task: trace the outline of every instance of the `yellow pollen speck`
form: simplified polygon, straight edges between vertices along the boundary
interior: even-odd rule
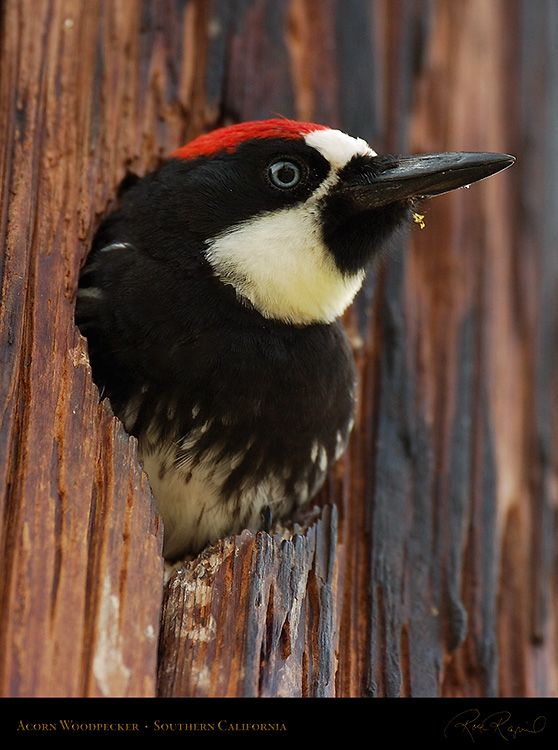
[[[415,223],[419,224],[421,230],[425,227],[424,216],[419,214],[415,212],[413,212],[413,219]]]

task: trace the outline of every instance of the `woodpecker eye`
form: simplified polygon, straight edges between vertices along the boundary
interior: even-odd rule
[[[296,163],[285,160],[278,160],[270,165],[268,171],[269,179],[274,186],[283,189],[290,189],[298,185],[302,177],[302,170]]]

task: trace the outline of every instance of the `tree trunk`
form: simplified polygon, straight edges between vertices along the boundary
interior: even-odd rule
[[[557,696],[558,686],[555,634],[557,622],[558,253],[557,175],[558,171],[558,12],[552,0],[209,0],[7,0],[2,7],[0,65],[1,278],[0,361],[1,582],[0,693],[12,697],[49,696]],[[291,536],[244,533],[220,542],[177,570],[163,589],[162,528],[132,440],[93,386],[85,342],[73,322],[78,275],[95,231],[127,170],[143,175],[181,144],[212,127],[276,114],[329,124],[365,138],[379,151],[501,150],[519,157],[511,171],[427,204],[425,226],[400,241],[346,314],[359,372],[358,412],[352,442],[311,511],[293,527]]]

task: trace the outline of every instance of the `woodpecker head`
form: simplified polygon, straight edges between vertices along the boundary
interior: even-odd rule
[[[320,125],[278,119],[233,125],[202,136],[180,149],[152,176],[148,192],[130,197],[137,210],[134,214],[146,237],[151,237],[151,253],[180,267],[178,248],[195,245],[213,275],[234,289],[238,299],[267,318],[298,325],[331,322],[341,315],[359,290],[366,272],[396,232],[410,222],[418,201],[456,189],[505,169],[515,161],[511,156],[487,153],[447,153],[405,157],[378,156],[364,140]]]

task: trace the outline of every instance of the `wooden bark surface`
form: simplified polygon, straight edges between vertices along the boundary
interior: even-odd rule
[[[51,2],[8,2],[3,7],[0,94],[1,142],[2,325],[0,330],[2,433],[0,445],[1,501],[1,604],[4,621],[1,634],[0,683],[3,696],[154,696],[161,587],[160,533],[149,487],[137,461],[135,446],[93,389],[85,345],[73,323],[74,297],[81,259],[91,238],[97,212],[103,209],[115,184],[109,160],[120,161],[124,153],[110,152],[111,128],[120,123],[120,113],[107,122],[98,108],[103,87],[111,90],[123,61],[120,46],[104,50],[105,70],[99,81],[96,57],[100,38],[110,47],[110,28],[121,19],[115,11],[107,19],[99,4]]]
[[[7,0],[2,7],[0,63],[1,306],[0,331],[0,546],[1,583],[0,693],[5,696],[557,696],[557,517],[558,213],[555,206],[558,168],[558,80],[556,74],[558,15],[552,0],[349,0],[87,0]],[[160,524],[131,440],[92,385],[86,346],[72,322],[78,274],[100,217],[106,212],[127,169],[142,175],[173,149],[213,126],[276,114],[327,123],[368,139],[378,151],[495,150],[519,156],[512,170],[473,187],[435,200],[426,207],[426,228],[403,238],[346,315],[359,371],[359,405],[353,439],[309,518],[293,527],[291,537],[245,534],[224,541],[178,569],[163,592]]]

